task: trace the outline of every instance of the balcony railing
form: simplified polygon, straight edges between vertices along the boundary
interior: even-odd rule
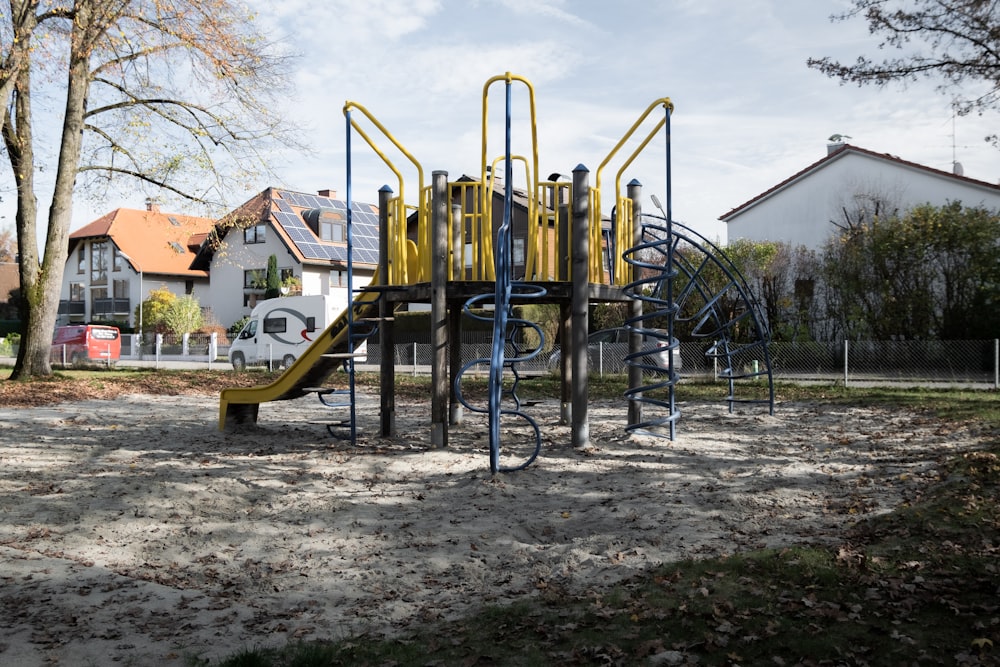
[[[62,300],[59,302],[58,315],[77,315],[81,316],[85,315],[85,302],[81,301],[74,301]]]
[[[129,298],[98,298],[92,300],[92,308],[91,317],[119,314],[127,314],[131,311]]]

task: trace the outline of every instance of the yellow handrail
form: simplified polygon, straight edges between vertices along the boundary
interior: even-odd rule
[[[516,81],[524,84],[528,92],[529,108],[529,120],[531,132],[531,158],[530,169],[527,159],[522,157],[517,158],[524,161],[526,168],[526,190],[529,226],[536,220],[536,195],[538,188],[538,148],[534,90],[532,85],[526,78],[507,72],[488,79],[483,88],[481,156],[481,179],[484,186],[480,192],[480,209],[482,216],[480,227],[484,244],[486,239],[490,240],[481,254],[486,265],[484,273],[490,280],[494,279],[492,207],[491,203],[496,177],[495,164],[504,159],[499,157],[490,168],[491,173],[488,180],[486,173],[488,149],[487,137],[488,133],[488,105],[489,89],[493,84],[501,81],[508,85]],[[513,183],[504,183],[504,187],[513,188]]]
[[[361,104],[346,100],[343,110],[345,116],[350,116],[350,124],[391,170],[397,176],[399,188],[396,198],[398,202],[390,214],[390,219],[395,218],[394,224],[390,225],[390,259],[395,265],[395,269],[387,277],[387,284],[397,285],[429,280],[430,276],[430,253],[422,251],[430,246],[429,216],[424,215],[424,207],[418,207],[418,220],[417,245],[421,250],[419,254],[419,275],[412,276],[407,269],[406,252],[406,214],[404,182],[401,174],[385,154],[364,131],[349,113],[353,108],[362,113],[416,168],[418,176],[418,196],[422,196],[424,189],[424,177],[423,168],[413,155]]]
[[[665,124],[667,118],[662,118],[630,156],[616,174],[615,189],[615,202],[618,212],[615,236],[618,251],[612,262],[612,281],[616,284],[625,284],[631,280],[631,267],[622,259],[622,252],[632,246],[632,228],[635,223],[631,214],[631,205],[627,206],[628,217],[625,217],[625,207],[620,204],[622,200],[620,182],[622,173],[642,151]],[[618,151],[655,108],[662,107],[669,113],[673,113],[674,105],[668,96],[653,102],[635,122],[598,167],[595,178],[595,187],[598,192],[597,200],[594,204],[597,208],[596,216],[599,224],[600,216],[600,194],[603,170]],[[595,266],[592,260],[591,267],[591,281],[595,276]],[[592,222],[595,215],[592,211]]]

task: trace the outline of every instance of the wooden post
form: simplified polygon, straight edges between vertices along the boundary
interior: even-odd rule
[[[571,443],[574,448],[590,449],[588,409],[589,392],[588,377],[589,252],[589,170],[581,164],[573,170],[573,183],[571,223],[572,232],[570,265],[571,273],[571,342],[572,408]]]
[[[446,447],[448,431],[448,409],[449,385],[447,345],[448,341],[447,277],[448,269],[449,196],[446,171],[433,171],[432,178],[431,244],[431,332],[432,354],[431,369],[432,375],[431,442],[433,447]]]
[[[394,351],[395,347],[393,314],[395,305],[389,302],[384,292],[379,299],[379,332],[381,359],[380,364],[380,436],[385,437],[396,437],[395,417],[395,399],[394,395],[395,365]],[[393,190],[386,184],[379,191],[379,288],[389,285],[389,241],[390,237],[389,226],[389,203]]]

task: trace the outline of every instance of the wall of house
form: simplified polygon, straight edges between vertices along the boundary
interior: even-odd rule
[[[208,303],[215,319],[222,326],[228,328],[235,322],[250,314],[256,299],[263,296],[263,289],[245,288],[245,270],[258,270],[265,276],[270,255],[275,254],[279,269],[295,267],[296,262],[272,228],[268,226],[263,243],[245,243],[242,230],[231,230],[215,253],[212,261],[210,274],[211,286]]]
[[[273,228],[268,226],[264,243],[245,244],[242,233],[237,230],[231,231],[213,257],[211,272],[210,306],[214,317],[219,324],[227,328],[237,321],[249,315],[256,302],[263,297],[263,289],[250,289],[244,287],[245,270],[258,269],[265,275],[269,257],[273,253],[278,261],[279,270],[290,269],[302,281],[302,295],[330,295],[334,297],[338,312],[346,308],[349,300],[346,284],[346,272],[331,271],[329,267],[318,265],[301,265],[285,246]],[[365,286],[371,281],[371,271],[355,271],[353,282],[355,289]]]
[[[91,241],[84,242],[85,256],[83,271],[79,271],[77,247],[70,254],[64,269],[60,298],[60,312],[57,318],[57,326],[101,320],[124,321],[137,330],[140,324],[136,311],[140,302],[147,298],[151,290],[164,288],[181,297],[186,294],[189,280],[194,283],[193,294],[204,307],[209,291],[209,282],[207,278],[179,276],[150,273],[139,274],[127,261],[121,261],[119,269],[114,266],[111,240],[107,241],[105,247],[107,267],[107,285],[91,285]],[[115,304],[112,315],[99,316],[94,310],[94,288],[106,289],[108,298]],[[78,301],[70,307],[71,284],[81,284],[84,297],[82,308]],[[124,298],[115,294],[115,281],[128,281]]]
[[[845,225],[845,208],[853,218],[856,210],[874,197],[895,203],[901,212],[921,204],[943,205],[949,201],[961,201],[964,206],[984,206],[991,209],[1000,209],[1000,191],[909,166],[883,160],[863,154],[846,153],[735,216],[727,225],[727,235],[730,243],[737,239],[761,241],[778,241],[820,249],[829,237],[839,230],[834,223]]]
[[[346,309],[351,299],[347,288],[348,272],[341,270],[332,270],[326,267],[319,267],[312,266],[303,268],[303,294],[323,294],[330,295],[333,299],[337,312]],[[353,289],[357,290],[370,284],[373,275],[371,271],[365,270],[355,270],[351,281]],[[306,291],[307,282],[310,288],[317,291]],[[308,274],[308,280],[304,279]]]

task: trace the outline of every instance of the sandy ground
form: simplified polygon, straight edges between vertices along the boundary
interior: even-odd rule
[[[888,511],[935,477],[942,455],[977,446],[976,433],[915,414],[860,407],[781,403],[773,417],[757,406],[731,415],[724,405],[687,404],[674,441],[625,434],[626,404],[597,401],[590,406],[591,453],[571,449],[569,427],[557,425],[557,403],[534,405],[545,440],[540,458],[526,471],[490,476],[485,421],[476,414],[451,431],[449,449],[429,449],[429,405],[400,403],[396,440],[362,437],[356,445],[331,440],[320,421],[330,413],[311,397],[262,406],[257,431],[235,434],[216,431],[216,398],[133,395],[114,401],[91,401],[28,409],[0,408],[0,665],[183,665],[186,656],[219,657],[243,648],[303,640],[398,632],[417,623],[462,616],[480,605],[563,591],[579,593],[606,586],[661,563],[802,542],[837,544],[846,524],[873,513]],[[377,432],[377,398],[365,397],[358,412],[363,428]]]

